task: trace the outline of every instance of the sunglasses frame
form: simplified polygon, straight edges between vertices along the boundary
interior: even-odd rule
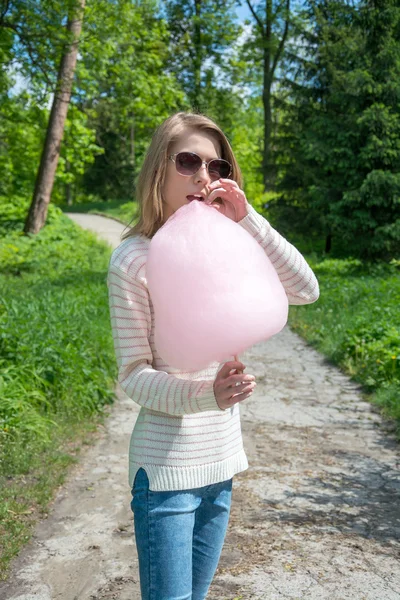
[[[232,166],[229,162],[224,159],[219,158],[215,159],[211,159],[210,161],[203,161],[200,156],[193,152],[186,151],[184,152],[179,152],[171,155],[167,158],[172,161],[175,165],[177,171],[179,175],[183,176],[188,177],[195,175],[205,164],[207,171],[210,176],[209,166],[212,162],[217,160],[219,161],[223,161],[228,164],[230,169],[229,174],[225,178],[229,178],[232,172]],[[180,154],[191,154],[197,157],[201,160],[201,164],[197,170],[194,173],[187,175],[180,173],[177,168],[176,163],[175,157]]]

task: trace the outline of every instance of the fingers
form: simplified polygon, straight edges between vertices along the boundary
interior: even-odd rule
[[[209,204],[210,204],[217,198],[222,194],[226,194],[227,192],[227,190],[222,187],[217,187],[219,188],[216,188],[211,191],[206,199],[206,203]]]
[[[226,194],[226,193],[230,194],[232,191],[241,192],[241,190],[238,185],[234,180],[226,179],[219,179],[219,180],[212,182],[208,185],[208,196],[206,199],[206,203],[211,203],[221,192]]]
[[[243,372],[246,367],[240,360],[234,360],[224,363],[218,373],[214,383],[214,390],[218,405],[224,409],[232,407],[235,403],[240,402],[251,396],[256,386],[255,376],[250,374],[244,374]]]
[[[238,222],[248,214],[248,204],[247,199],[243,191],[239,187],[235,181],[231,180],[222,179],[211,183],[208,187],[209,192],[207,197],[205,200],[206,204],[217,209],[220,213],[234,221]],[[218,204],[218,200],[222,201],[221,205]]]
[[[243,374],[239,374],[237,375],[233,375],[229,377],[226,381],[228,387],[230,388],[230,387],[234,389],[238,387],[238,385],[243,384],[247,384],[251,383],[255,381],[255,377],[252,375],[248,374],[244,375]]]
[[[238,361],[229,361],[225,363],[224,363],[223,367],[220,369],[219,374],[225,378],[229,376],[230,372],[232,369],[237,370],[239,370],[238,369],[243,371],[246,367],[245,366],[242,362]]]
[[[235,395],[235,402],[233,403],[240,402],[241,402],[248,398],[253,394],[253,390],[245,393],[243,393],[238,395],[237,398]]]
[[[254,390],[252,388],[251,390],[243,391],[232,396],[227,400],[228,407],[232,407],[235,403],[242,402],[253,394]]]
[[[256,382],[245,382],[240,384],[236,387],[226,387],[216,386],[214,390],[218,405],[223,409],[231,408],[235,404],[238,402],[241,402],[252,395],[254,391],[256,386]]]
[[[235,180],[221,178],[211,183],[210,183],[208,187],[208,188],[211,192],[214,188],[218,186],[225,185],[238,188],[239,190],[239,187]]]
[[[254,390],[257,384],[254,382],[247,382],[239,384],[237,387],[233,387],[229,388],[232,393],[233,390],[234,394],[231,397],[238,394],[242,393],[246,393]]]
[[[254,390],[257,384],[254,380],[254,376],[249,375],[247,376],[240,376],[231,377],[221,383],[220,389],[222,394],[228,402],[234,397],[243,393],[246,393]]]
[[[222,187],[220,186],[210,191],[210,192],[205,201],[207,204],[211,204],[216,198],[221,197],[227,200],[232,202],[232,199],[240,200],[240,198],[244,197],[244,193],[238,188],[227,186]]]

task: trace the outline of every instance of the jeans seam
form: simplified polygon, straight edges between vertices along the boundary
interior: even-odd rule
[[[152,531],[151,533],[152,523],[150,517],[151,512],[150,507],[151,491],[149,488],[150,483],[148,479],[147,494],[147,508],[148,530],[148,537],[149,559],[149,600],[156,600],[156,596],[154,596],[153,591],[153,579],[152,575],[153,573],[152,568],[153,560],[152,562],[151,549],[152,545],[151,544],[151,537]]]

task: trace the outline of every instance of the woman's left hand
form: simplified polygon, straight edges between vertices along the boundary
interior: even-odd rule
[[[219,179],[208,186],[209,190],[209,194],[205,201],[220,212],[232,220],[238,222],[248,214],[248,202],[244,193],[235,181],[230,179]]]

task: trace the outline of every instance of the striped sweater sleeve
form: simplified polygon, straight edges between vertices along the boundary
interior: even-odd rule
[[[209,411],[223,411],[217,403],[214,392],[214,381],[208,380],[193,381],[178,378],[173,375],[152,368],[153,358],[149,341],[151,328],[151,314],[148,291],[142,282],[114,265],[109,265],[107,281],[112,332],[118,368],[118,382],[127,396],[140,405],[152,410],[173,415],[181,415]]]
[[[262,216],[249,204],[247,216],[237,223],[243,227],[253,236],[263,249],[271,261],[287,294],[289,304],[296,305],[310,304],[316,301],[319,297],[319,284],[313,272],[300,252],[273,228],[267,220]]]

